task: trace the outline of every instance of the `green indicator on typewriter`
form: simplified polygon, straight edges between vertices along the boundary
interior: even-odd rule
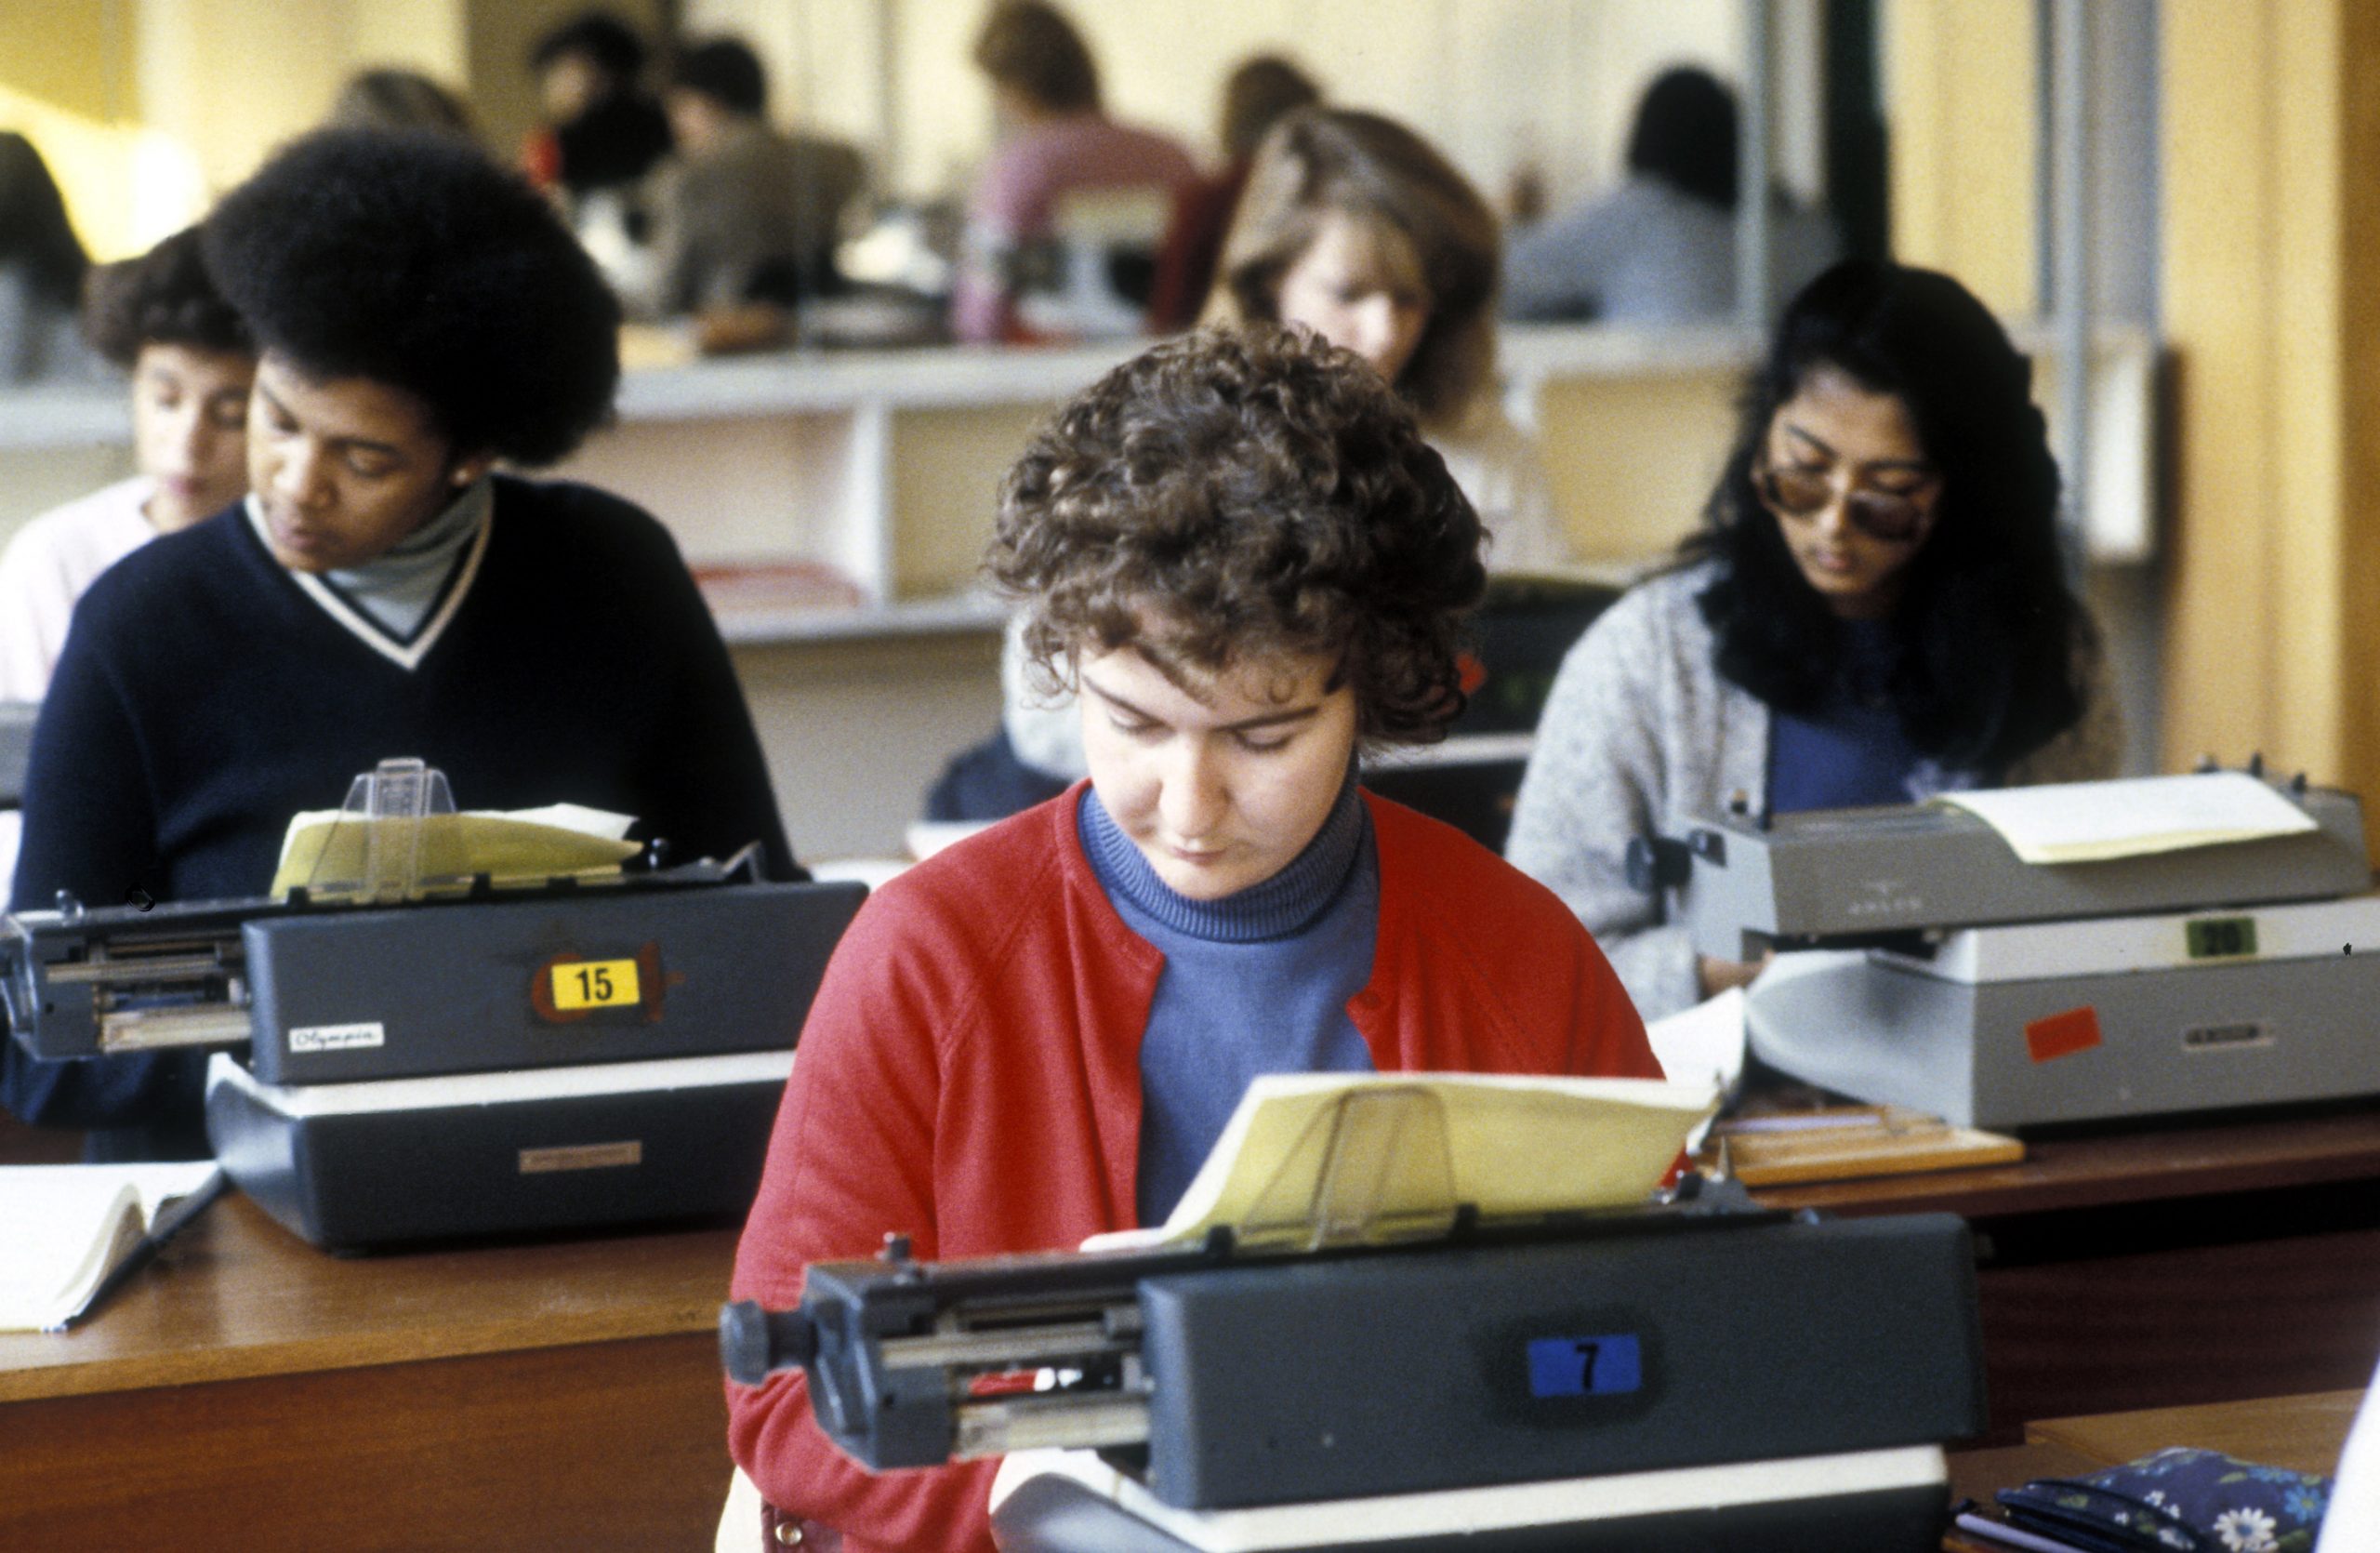
[[[2193,920],[2186,923],[2188,955],[2192,960],[2254,956],[2257,952],[2255,921],[2252,916]]]

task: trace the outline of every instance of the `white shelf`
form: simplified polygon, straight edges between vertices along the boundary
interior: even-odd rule
[[[979,630],[998,620],[997,607],[964,601],[991,524],[997,483],[1044,414],[1142,348],[1144,340],[1057,349],[959,347],[851,352],[787,352],[634,370],[623,377],[615,418],[557,472],[617,491],[662,518],[694,564],[801,557],[834,565],[879,605],[853,611],[739,610],[722,618],[722,631],[741,644]],[[1500,360],[1516,416],[1539,426],[1554,488],[1589,553],[1660,554],[1692,523],[1729,429],[1734,384],[1759,362],[1763,342],[1733,327],[1654,330],[1574,325],[1512,325],[1501,331]],[[2095,365],[2093,466],[2079,480],[2091,492],[2091,553],[2099,560],[2137,561],[2153,551],[2155,338],[2134,326],[2100,330]],[[0,395],[0,450],[20,463],[54,454],[60,470],[129,440],[129,418],[122,390],[77,388]],[[2016,340],[2054,371],[2044,328],[2027,325]]]
[[[740,417],[846,413],[879,404],[896,409],[969,408],[1060,402],[1141,350],[1144,341],[1118,341],[1106,346],[1060,349],[943,347],[896,351],[782,352],[634,371],[624,376],[617,402],[623,422],[689,420]]]
[[[124,387],[111,386],[16,390],[0,392],[0,451],[26,451],[128,445],[131,436],[129,406]]]
[[[1006,621],[1006,609],[996,597],[972,592],[852,608],[734,608],[713,611],[721,637],[731,645],[757,646],[904,636],[929,636],[998,632]]]
[[[1137,339],[1066,348],[943,347],[859,352],[783,352],[631,371],[624,376],[617,405],[620,421],[638,422],[847,412],[876,404],[905,411],[1057,404],[1152,343]],[[1748,368],[1759,359],[1760,341],[1728,328],[1652,330],[1552,325],[1515,325],[1500,331],[1500,362],[1506,380],[1524,386],[1550,378],[1617,378]]]

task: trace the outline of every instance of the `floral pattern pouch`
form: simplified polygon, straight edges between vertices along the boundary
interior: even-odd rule
[[[2330,1496],[2329,1478],[2246,1463],[2214,1451],[2172,1447],[2128,1464],[2073,1479],[2043,1479],[1996,1495],[2011,1523],[2092,1553],[2305,1553],[2311,1548]]]

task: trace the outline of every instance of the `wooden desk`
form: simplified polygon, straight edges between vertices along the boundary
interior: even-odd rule
[[[75,1162],[80,1159],[84,1134],[71,1129],[30,1127],[0,1110],[0,1165],[61,1163]]]
[[[1940,1210],[1966,1215],[1979,1236],[1981,1300],[1992,1426],[1985,1442],[2014,1445],[2028,1421],[2362,1387],[2380,1354],[2380,1105],[2365,1104],[2311,1113],[2195,1122],[2037,1141],[2022,1164],[1926,1175],[1774,1188],[1754,1194],[1765,1204],[1817,1207],[1849,1215]]]
[[[1995,1493],[2041,1478],[2078,1476],[2132,1461],[2163,1448],[2180,1446],[2215,1450],[2254,1464],[2327,1475],[2334,1472],[2364,1392],[2351,1390],[2296,1396],[2279,1396],[2205,1405],[2037,1421],[2026,1427],[2023,1445],[1950,1453],[1950,1462],[1953,1503],[1968,1498],[1989,1506]],[[1999,1546],[1954,1533],[1944,1544],[1946,1550],[1999,1553]]]
[[[2027,1427],[2028,1441],[2065,1449],[2092,1459],[2097,1467],[2119,1465],[2174,1445],[2213,1450],[2255,1464],[2327,1476],[2335,1470],[2364,1394],[2360,1389],[2307,1395],[2254,1400],[2190,1408],[2166,1409],[2036,1422]]]
[[[728,1476],[715,1332],[734,1233],[721,1228],[339,1259],[313,1251],[235,1195],[218,1205],[88,1327],[67,1335],[0,1334],[0,1548],[117,1548],[143,1526],[178,1547],[686,1548],[707,1546]],[[1774,1189],[1764,1201],[1860,1214],[1941,1208],[1968,1214],[1990,1246],[1981,1279],[1995,1429],[1985,1444],[2016,1445],[2027,1421],[2362,1386],[2380,1338],[2380,1105],[2320,1116],[2199,1124],[2039,1144],[2024,1165],[1947,1175]]]
[[[0,1334],[0,1548],[67,1550],[154,1543],[192,1551],[223,1548],[707,1548],[730,1475],[715,1318],[728,1281],[735,1231],[713,1228],[343,1259],[314,1251],[235,1194],[215,1207],[86,1327],[63,1335]]]

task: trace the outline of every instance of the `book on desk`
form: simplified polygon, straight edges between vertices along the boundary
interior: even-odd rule
[[[0,1168],[0,1241],[9,1252],[0,1268],[0,1331],[60,1331],[95,1310],[104,1298],[222,1188],[223,1174],[211,1161],[182,1163],[32,1165]]]

